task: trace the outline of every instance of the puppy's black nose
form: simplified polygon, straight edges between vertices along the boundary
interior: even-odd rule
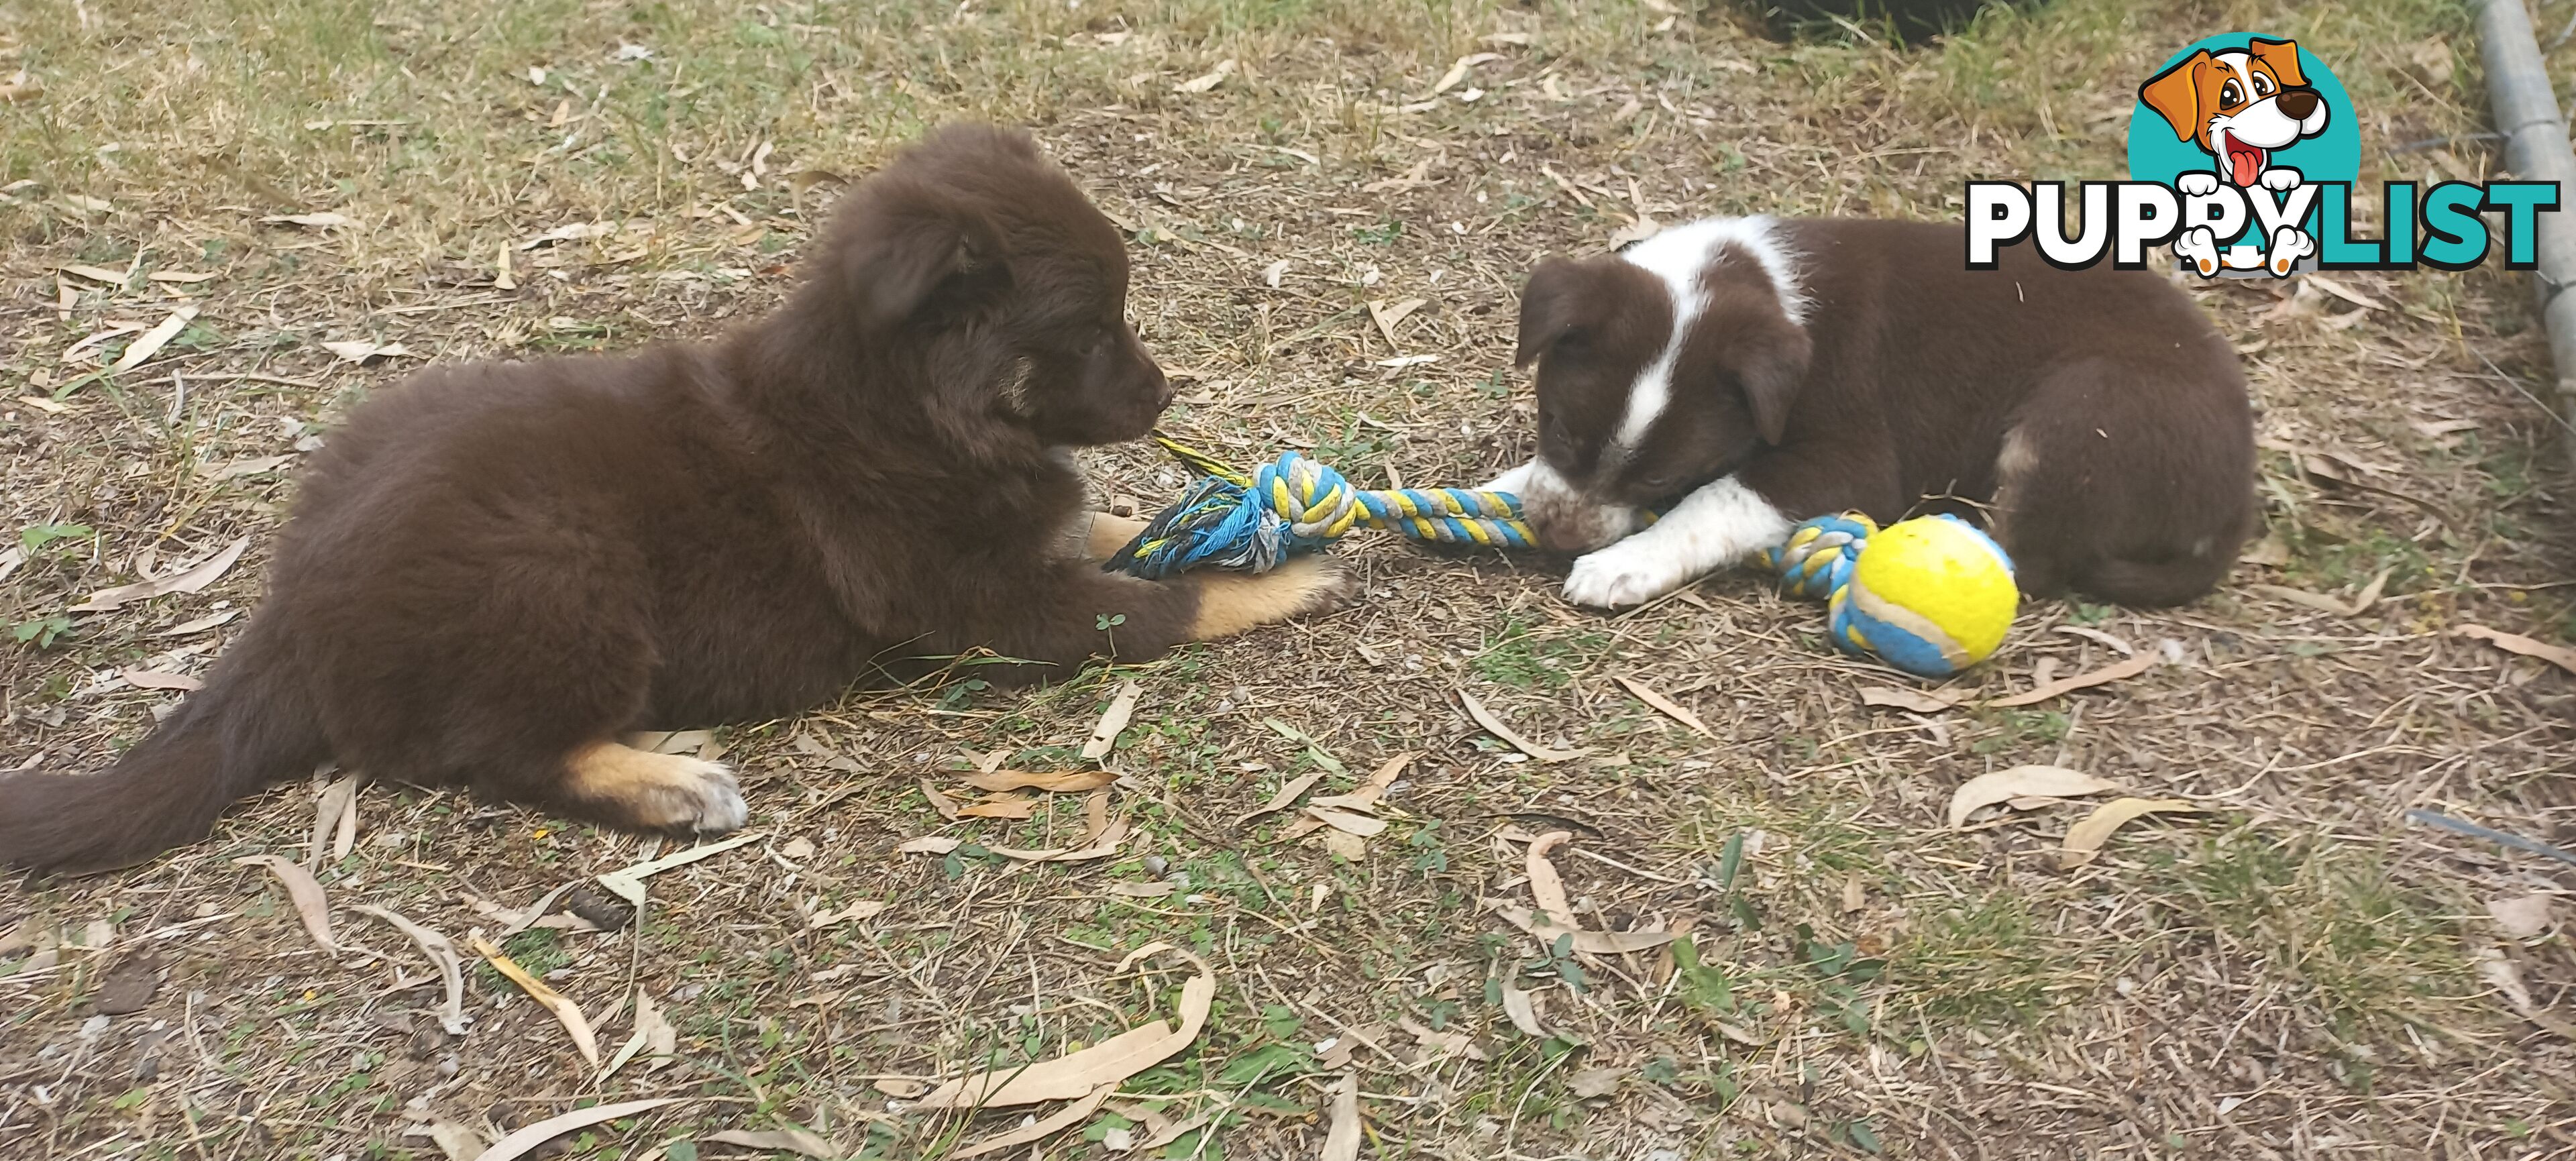
[[[2315,111],[2321,99],[2316,91],[2304,89],[2286,89],[2277,96],[2278,106],[2282,113],[2295,120],[2305,120]]]

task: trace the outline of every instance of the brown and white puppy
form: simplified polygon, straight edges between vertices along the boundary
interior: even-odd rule
[[[1102,572],[1098,564],[1133,528],[1091,528],[1092,561],[1079,560],[1081,482],[1063,449],[1143,436],[1171,396],[1165,378],[1123,318],[1129,268],[1118,233],[1026,136],[977,125],[939,130],[852,191],[784,308],[714,344],[659,346],[630,356],[464,365],[427,370],[358,407],[316,457],[271,566],[268,596],[200,691],[103,774],[0,776],[0,862],[73,871],[121,865],[202,835],[231,800],[330,757],[378,778],[465,786],[623,828],[727,831],[747,821],[735,778],[722,764],[621,746],[621,732],[783,716],[821,702],[855,681],[919,674],[980,647],[1020,661],[976,673],[1036,680],[1068,674],[1094,655],[1135,660],[1314,609],[1337,596],[1338,576],[1312,559],[1260,577],[1184,577],[1160,584]]]
[[[1544,262],[1531,276],[1522,301],[1517,362],[1537,365],[1539,454],[1487,485],[1518,493],[1543,544],[1580,555],[1563,590],[1570,601],[1607,608],[1639,604],[1780,542],[1797,520],[1855,508],[1883,522],[1925,511],[1980,515],[2015,559],[2021,588],[2043,597],[2069,589],[2136,606],[2177,604],[2204,592],[2226,573],[2254,517],[2250,406],[2236,353],[2184,293],[2147,272],[2055,269],[2024,247],[2006,251],[1999,271],[1966,271],[1961,227],[1901,221],[1710,219],[1667,230],[1614,256]],[[1678,499],[1677,505],[1640,531],[1641,509]]]

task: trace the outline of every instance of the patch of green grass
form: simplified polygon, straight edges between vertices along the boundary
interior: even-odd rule
[[[2393,880],[2375,850],[2314,835],[2282,836],[2249,823],[2209,838],[2177,867],[2181,903],[2189,919],[2303,988],[2309,1001],[2346,1033],[2387,1033],[2442,1004],[2474,993],[2457,923],[2448,917],[2460,909]]]
[[[1888,975],[1897,1004],[1914,1009],[1936,1028],[2030,1020],[2046,1011],[2046,986],[2061,979],[2067,966],[2061,949],[2043,945],[2045,932],[2033,915],[2031,900],[2017,892],[1999,891],[1916,912],[1912,933],[1889,955]]]
[[[2053,744],[2064,739],[2072,727],[2072,718],[2064,711],[2010,708],[1995,709],[1980,708],[1972,711],[1971,716],[1978,724],[1993,730],[1970,743],[1971,753],[1983,755],[2005,752],[2021,746]]]
[[[1470,666],[1479,677],[1495,684],[1535,690],[1552,690],[1564,688],[1584,663],[1609,647],[1609,638],[1593,630],[1569,633],[1538,630],[1528,618],[1512,613],[1495,629],[1484,636]]]

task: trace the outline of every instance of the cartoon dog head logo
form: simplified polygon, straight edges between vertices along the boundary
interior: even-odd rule
[[[2284,190],[2301,183],[2297,169],[2269,166],[2272,153],[2324,132],[2330,119],[2329,104],[2305,78],[2295,41],[2254,38],[2245,49],[2215,52],[2200,48],[2140,86],[2140,100],[2163,118],[2179,138],[2212,155],[2218,177],[2236,186]]]
[[[2171,244],[2175,257],[2202,276],[2280,276],[2314,266],[2321,252],[2318,183],[2350,183],[2359,174],[2359,137],[2343,88],[2322,62],[2287,38],[2239,32],[2208,37],[2181,50],[2139,86],[2128,137],[2131,179],[2166,184],[2181,196],[2184,222]]]

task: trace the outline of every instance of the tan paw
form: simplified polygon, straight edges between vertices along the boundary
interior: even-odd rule
[[[1088,522],[1084,527],[1082,517],[1077,520],[1083,543],[1083,558],[1095,562],[1107,562],[1146,528],[1147,522],[1140,519],[1096,512],[1085,514]]]
[[[1195,640],[1212,640],[1306,614],[1331,611],[1347,605],[1357,595],[1357,581],[1332,560],[1312,555],[1297,558],[1267,573],[1254,575],[1214,572],[1193,574],[1199,586],[1199,602],[1189,635]]]
[[[653,753],[613,743],[602,743],[577,752],[567,761],[568,795],[594,805],[620,824],[639,829],[673,829],[719,834],[738,829],[748,821],[748,811],[734,774],[726,765],[686,756]]]

